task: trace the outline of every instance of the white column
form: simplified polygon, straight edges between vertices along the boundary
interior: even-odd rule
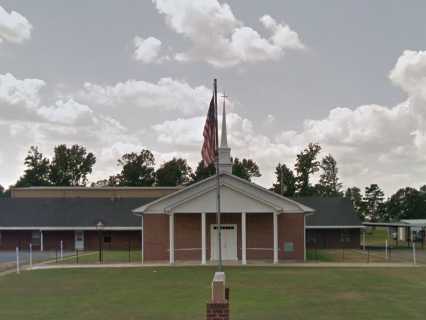
[[[247,264],[246,251],[246,212],[242,212],[241,215],[241,232],[242,240],[241,238],[242,248],[242,264],[245,265]]]
[[[16,247],[16,273],[19,274],[20,272],[20,262],[19,251],[19,247]]]
[[[308,260],[307,259],[306,244],[306,215],[304,215],[304,231],[303,229],[304,235],[304,261]]]
[[[44,251],[44,245],[43,240],[44,242],[43,235],[43,231],[40,231],[40,251]]]
[[[274,243],[273,254],[273,262],[274,264],[278,263],[278,215],[275,211],[273,214],[273,239]]]
[[[206,263],[206,213],[202,212],[204,213],[201,213],[201,242],[202,260],[201,262],[204,266]]]
[[[169,259],[170,264],[174,264],[175,260],[174,253],[174,215],[173,213],[170,213],[169,218]]]
[[[144,217],[145,216],[141,215],[141,262],[143,265],[144,261],[144,232],[143,234],[144,228]]]

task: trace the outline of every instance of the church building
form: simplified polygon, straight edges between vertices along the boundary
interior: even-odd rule
[[[131,243],[132,248],[141,248],[144,261],[160,261],[172,263],[188,261],[204,264],[218,260],[217,187],[217,177],[213,176],[186,187],[133,187],[112,187],[96,188],[74,187],[47,187],[13,188],[11,199],[0,199],[0,250],[10,250],[17,246],[26,247],[30,242],[35,249],[52,250],[61,241],[66,249],[96,250],[100,225],[101,226],[103,247],[114,249],[126,248]],[[334,198],[291,198],[284,197],[256,184],[232,175],[231,151],[227,142],[226,116],[224,111],[219,152],[219,183],[221,202],[221,248],[223,260],[239,262],[243,264],[253,260],[277,263],[281,261],[305,261],[307,248],[359,247],[361,224],[348,199]]]

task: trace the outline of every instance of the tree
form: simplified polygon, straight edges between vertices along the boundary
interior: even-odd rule
[[[232,174],[249,181],[254,177],[259,177],[261,176],[259,168],[257,164],[251,159],[245,159],[239,160],[239,158],[231,159],[232,163]],[[200,161],[197,166],[195,172],[191,176],[191,182],[189,183],[194,183],[202,180],[211,176],[215,174],[216,172],[215,164],[211,164],[207,167],[205,167],[203,161]]]
[[[323,196],[333,197],[334,196],[341,196],[342,194],[341,189],[342,185],[339,181],[337,163],[335,159],[329,154],[322,159],[320,166],[322,170],[322,174],[321,174],[317,190],[318,190],[320,195]]]
[[[233,158],[235,159],[231,159],[232,163],[232,174],[249,181],[254,177],[259,177],[261,176],[258,165],[251,159],[247,159],[243,158],[241,161],[237,158]]]
[[[121,159],[118,160],[118,166],[122,167],[121,171],[118,175],[109,177],[109,185],[130,186],[152,186],[155,181],[155,168],[154,170],[155,160],[153,154],[148,150],[144,149],[139,153],[127,153],[123,155]]]
[[[56,186],[85,186],[87,183],[87,175],[91,173],[96,160],[95,156],[91,153],[87,153],[86,148],[77,144],[70,147],[68,147],[64,144],[54,147],[54,156],[50,166],[49,178],[52,184]]]
[[[48,159],[44,157],[42,153],[35,146],[31,146],[24,161],[26,168],[23,175],[19,178],[16,184],[17,187],[43,186],[47,186],[50,185],[49,178],[50,167],[50,163]]]
[[[365,188],[364,199],[363,199],[365,206],[365,215],[367,219],[372,222],[380,221],[383,216],[384,212],[384,202],[383,204],[384,197],[384,193],[377,184],[372,184]]]
[[[191,184],[202,180],[214,175],[216,173],[216,169],[214,164],[211,164],[207,167],[204,166],[204,162],[200,161],[197,166],[195,172],[191,174],[191,180],[190,182]]]
[[[3,198],[5,195],[5,190],[3,186],[1,184],[0,187],[0,198]]]
[[[289,197],[294,196],[296,188],[296,180],[294,175],[292,171],[284,164],[279,163],[275,169],[276,181],[273,185],[272,190],[277,193]]]
[[[311,186],[309,181],[310,175],[315,173],[319,170],[320,166],[320,162],[316,160],[317,157],[321,149],[321,145],[314,143],[310,143],[302,152],[298,154],[296,159],[295,170],[297,174],[296,179],[296,184],[297,194],[303,196],[312,195],[314,192],[313,187]]]
[[[155,174],[156,178],[156,185],[161,186],[176,186],[185,184],[189,182],[191,177],[192,171],[186,160],[179,158],[173,158],[173,159],[165,163],[157,170]]]
[[[361,220],[365,220],[365,205],[363,201],[363,197],[361,193],[361,190],[357,187],[352,187],[346,189],[344,197],[349,199],[352,201],[355,212],[358,214],[361,219]]]
[[[386,203],[386,210],[382,220],[387,221],[398,221],[402,219],[426,219],[426,193],[420,189],[420,191],[410,187],[400,188],[395,194],[394,193]]]

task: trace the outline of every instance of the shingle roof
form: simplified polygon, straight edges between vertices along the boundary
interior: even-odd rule
[[[335,197],[298,197],[293,199],[305,205],[313,208],[316,210],[314,214],[306,217],[306,226],[330,226],[334,227],[339,226],[362,226],[361,222],[355,211],[352,203],[350,199]]]
[[[139,227],[140,219],[132,214],[132,210],[140,206],[155,200],[155,198],[117,198],[113,199],[103,198],[5,198],[0,200],[0,227],[95,227],[100,220],[107,227]],[[292,199],[314,209],[315,213],[306,217],[306,226],[361,226],[361,222],[354,210],[350,200],[342,198],[297,197]]]
[[[131,210],[139,206],[154,200],[151,198],[117,198],[113,199],[103,198],[6,198],[0,200],[0,227],[89,227],[95,227],[100,220],[107,227],[133,227],[140,226],[140,218],[132,214]]]

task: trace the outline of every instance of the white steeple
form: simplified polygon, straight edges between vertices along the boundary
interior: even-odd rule
[[[222,122],[221,139],[221,143],[220,148],[228,148],[227,139],[227,131],[226,118],[225,101],[223,105]]]
[[[224,96],[223,106],[222,121],[221,142],[220,146],[218,150],[219,158],[219,173],[223,173],[223,172],[227,173],[232,174],[232,165],[230,153],[231,149],[228,147],[227,138],[226,112],[225,107],[225,98]]]

